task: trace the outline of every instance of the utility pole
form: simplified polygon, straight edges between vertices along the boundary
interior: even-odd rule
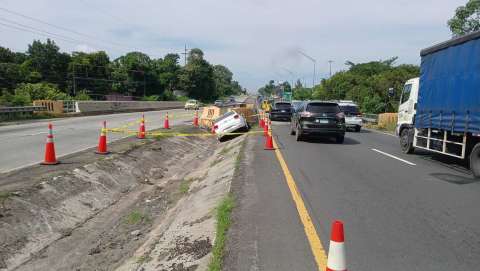
[[[73,65],[73,78],[72,76],[73,82],[73,96],[76,96],[76,84],[75,69],[75,62]]]
[[[187,64],[187,55],[188,53],[187,46],[185,43],[184,52],[185,53],[181,53],[184,55],[184,61],[186,67]]]
[[[144,77],[143,80],[143,97],[147,96],[146,95],[146,76],[144,70],[143,72]]]
[[[313,62],[313,72],[312,89],[313,89],[315,85],[316,69],[316,62],[318,62],[314,58],[299,50],[298,51],[299,55],[300,54],[306,58]]]
[[[334,61],[333,60],[329,60],[328,63],[329,63],[330,77],[332,76],[332,72],[331,65]]]

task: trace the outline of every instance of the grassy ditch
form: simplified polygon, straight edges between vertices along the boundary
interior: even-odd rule
[[[231,224],[231,214],[233,209],[235,205],[235,200],[232,194],[228,194],[220,203],[217,209],[216,219],[217,223],[216,232],[216,236],[215,241],[212,252],[212,258],[208,268],[209,271],[221,271],[222,269],[224,252],[226,243],[227,233],[229,228]],[[238,155],[235,159],[235,163],[234,176],[236,176],[240,169],[241,163],[244,157],[244,152],[247,141],[247,138],[245,138],[241,144]],[[226,154],[230,149],[226,150],[224,149]]]
[[[234,206],[235,205],[233,197],[231,195],[227,195],[221,202],[217,209],[216,220],[217,220],[216,231],[216,235],[215,242],[213,248],[211,261],[208,267],[208,271],[221,271],[222,265],[227,232],[231,224],[231,213]]]
[[[151,220],[151,219],[149,216],[138,211],[134,211],[130,213],[129,213],[125,219],[125,223],[129,225],[135,225],[140,223],[144,221],[147,222]]]

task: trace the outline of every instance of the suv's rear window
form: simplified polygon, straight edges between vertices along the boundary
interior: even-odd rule
[[[315,113],[339,113],[340,111],[340,109],[338,105],[337,104],[327,103],[309,103],[306,108],[307,113],[308,112]]]
[[[349,106],[340,106],[340,109],[343,111],[341,112],[348,113],[359,113],[359,110],[357,106],[351,105],[347,105]]]
[[[275,108],[280,109],[287,109],[291,108],[291,104],[289,103],[276,103],[275,106]]]

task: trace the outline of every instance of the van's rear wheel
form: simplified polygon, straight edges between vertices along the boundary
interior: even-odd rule
[[[400,135],[400,143],[402,151],[403,152],[408,154],[413,153],[414,149],[413,144],[413,134],[410,129],[406,129],[408,128],[404,129],[403,129]]]
[[[469,163],[470,161],[470,169],[475,177],[478,178],[480,178],[480,143],[477,143],[472,150],[472,151],[470,154]]]

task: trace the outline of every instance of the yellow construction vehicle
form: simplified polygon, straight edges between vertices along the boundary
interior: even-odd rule
[[[266,111],[264,112],[269,112],[271,109],[271,105],[268,100],[263,100],[262,103],[261,108],[262,106],[262,110]]]

